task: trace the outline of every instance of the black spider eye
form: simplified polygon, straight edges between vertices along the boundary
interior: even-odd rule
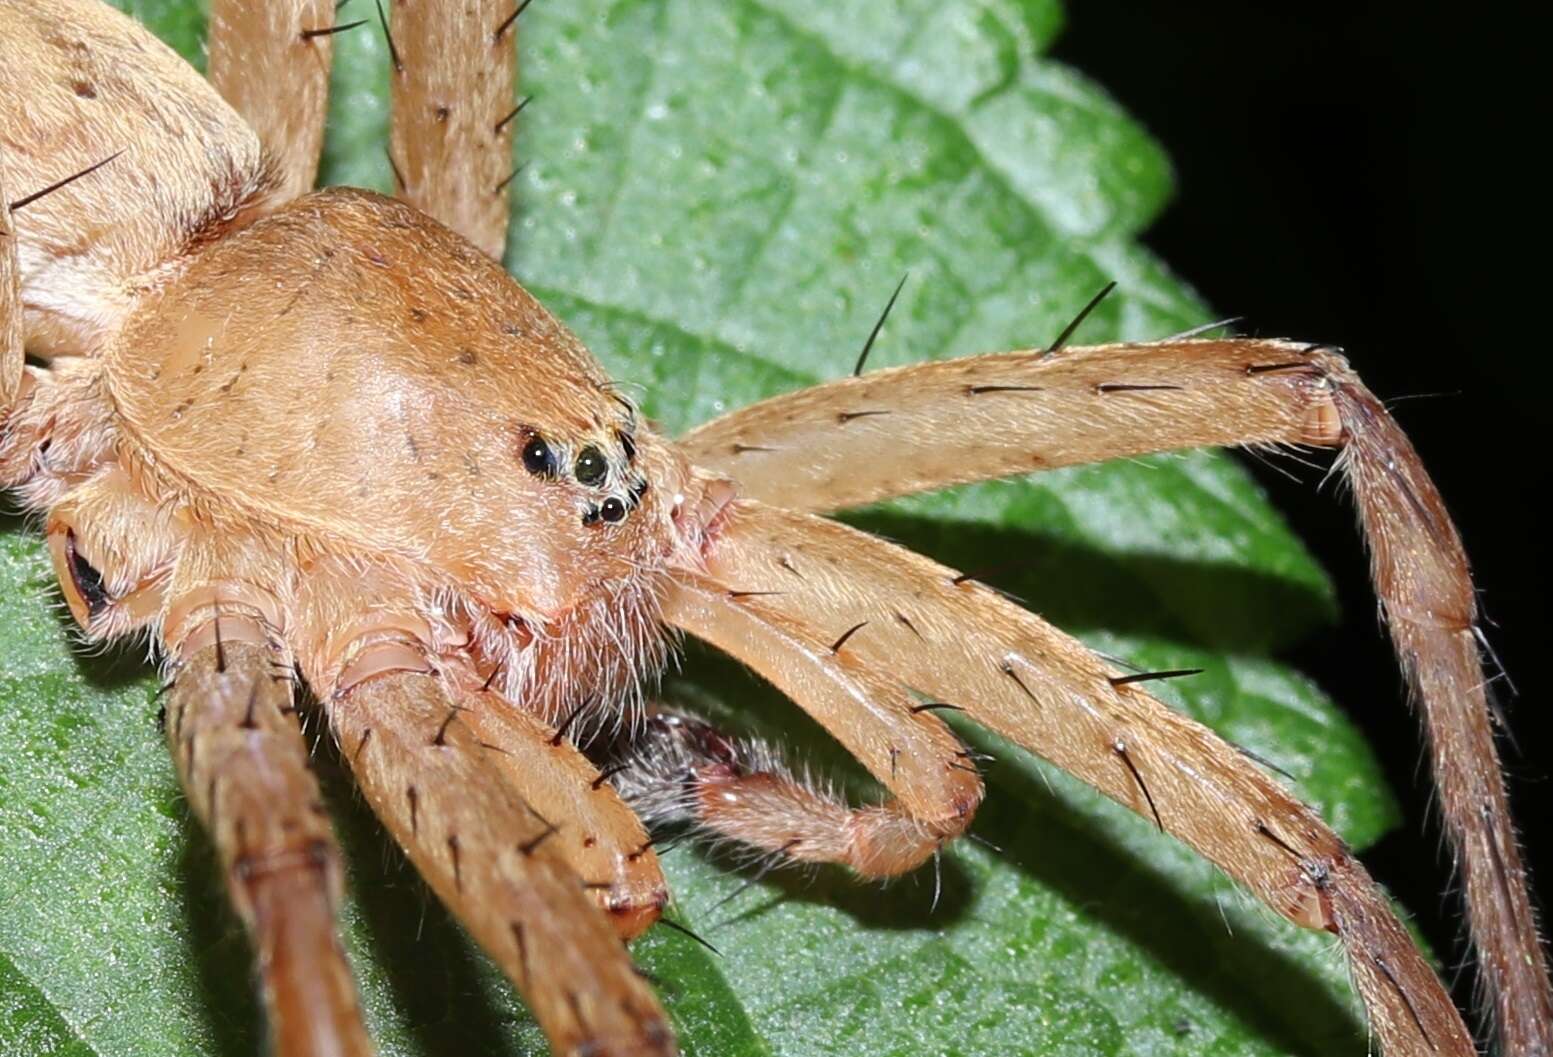
[[[608,466],[603,454],[596,447],[588,446],[581,451],[575,464],[574,471],[576,479],[581,483],[588,486],[596,485],[602,482],[607,472]]]
[[[607,522],[613,523],[621,521],[626,515],[627,511],[624,503],[616,497],[608,497],[600,507],[600,516]]]
[[[554,452],[542,438],[536,435],[529,438],[522,451],[522,457],[525,468],[532,474],[542,477],[554,477],[557,471],[557,460]]]

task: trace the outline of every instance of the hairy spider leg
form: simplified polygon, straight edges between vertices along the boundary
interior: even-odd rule
[[[847,812],[826,811],[823,804],[807,803],[763,778],[730,776],[724,787],[704,789],[706,823],[752,847],[801,861],[843,863],[867,879],[891,877],[917,867],[969,826],[984,791],[979,774],[960,754],[964,746],[936,716],[919,709],[905,688],[887,674],[891,670],[851,651],[846,627],[830,633],[800,614],[761,614],[730,598],[726,587],[688,574],[669,592],[664,604],[664,619],[749,665],[811,715],[857,758],[893,797],[878,806]]]
[[[471,0],[453,5],[428,0],[400,0],[392,5],[392,17],[386,26],[392,65],[392,101],[389,151],[399,196],[461,234],[490,256],[502,259],[509,218],[509,186],[512,175],[513,142],[518,116],[528,100],[516,101],[516,40],[519,22],[510,0]]]
[[[667,1021],[649,987],[636,972],[626,948],[563,859],[544,850],[561,824],[542,817],[512,789],[491,761],[498,752],[476,738],[438,678],[405,670],[377,674],[325,703],[342,752],[364,796],[442,902],[455,913],[522,994],[557,1053],[586,1053],[612,1057],[655,1057],[677,1052]]]
[[[1206,728],[1148,696],[1134,675],[1116,672],[1088,648],[986,587],[921,556],[840,523],[745,500],[732,504],[707,551],[705,576],[687,590],[726,627],[739,626],[728,613],[739,611],[745,624],[778,626],[799,619],[837,632],[851,628],[843,650],[860,666],[887,673],[900,686],[886,724],[904,731],[923,717],[904,695],[905,686],[957,707],[971,719],[1061,767],[1199,851],[1280,914],[1303,927],[1331,931],[1343,941],[1375,1034],[1388,1055],[1474,1054],[1473,1042],[1438,978],[1367,873],[1319,817],[1262,773],[1247,757]],[[718,626],[678,605],[667,610],[677,624],[727,650]],[[763,658],[762,673],[805,663],[804,650],[795,644],[785,656]]]
[[[334,0],[213,0],[207,26],[208,79],[256,133],[270,163],[276,168],[281,200],[293,199],[313,188],[323,147],[334,34],[362,23],[336,23]]]
[[[519,989],[557,1052],[647,1056],[677,1052],[661,1007],[634,967],[615,925],[600,912],[616,882],[607,860],[621,843],[636,843],[640,824],[628,823],[626,837],[599,829],[603,847],[584,848],[577,838],[594,825],[618,824],[628,811],[611,791],[591,789],[593,771],[544,735],[539,742],[512,737],[523,721],[494,718],[510,705],[492,693],[458,691],[462,659],[438,655],[435,638],[408,585],[396,581],[391,570],[323,559],[312,567],[296,599],[298,654],[303,673],[322,700],[343,756],[370,806],[434,891]],[[635,878],[664,888],[654,859],[643,862]],[[567,813],[573,799],[592,800],[583,819]],[[580,875],[572,867],[580,864],[604,876]]]
[[[563,729],[552,729],[514,703],[488,692],[460,696],[467,710],[460,717],[482,744],[492,746],[491,765],[524,800],[547,818],[566,820],[548,844],[584,882],[624,940],[635,938],[658,920],[670,897],[648,829],[596,766],[571,743]]]
[[[1398,657],[1422,710],[1445,827],[1456,853],[1493,1021],[1508,1054],[1553,1053],[1553,989],[1509,809],[1487,700],[1474,593],[1461,540],[1432,481],[1405,435],[1339,354],[1329,348],[1282,341],[1237,339],[1173,341],[996,354],[879,371],[763,401],[692,430],[681,443],[697,464],[736,476],[746,495],[789,508],[821,512],[962,482],[1109,459],[1207,445],[1334,447],[1351,482],[1372,556],[1372,576]]]
[[[367,1057],[374,1052],[363,1023],[351,970],[336,930],[336,911],[343,887],[343,868],[297,722],[292,683],[279,644],[258,644],[235,636],[258,630],[247,614],[206,613],[234,638],[214,637],[176,666],[166,699],[165,732],[189,804],[210,835],[219,855],[231,902],[246,927],[256,952],[259,986],[274,1051],[282,1057]]]
[[[358,684],[394,670],[438,675],[449,698],[457,704],[460,725],[485,751],[481,762],[539,817],[557,824],[544,841],[544,854],[561,860],[576,875],[624,940],[636,937],[655,922],[668,901],[667,884],[645,827],[591,762],[573,745],[565,722],[556,729],[495,690],[500,681],[492,676],[482,683],[468,653],[471,636],[459,613],[455,628],[447,626],[448,616],[417,604],[414,583],[377,564],[323,559],[312,564],[306,596],[306,636],[299,646],[301,667],[310,684],[325,700],[348,696]]]

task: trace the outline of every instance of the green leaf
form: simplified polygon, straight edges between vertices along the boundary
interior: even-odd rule
[[[510,265],[674,431],[772,392],[844,375],[897,278],[909,269],[912,281],[873,357],[876,365],[1042,344],[1110,277],[1122,287],[1083,328],[1084,340],[1158,337],[1206,319],[1204,307],[1133,239],[1169,196],[1170,168],[1160,148],[1084,76],[1045,57],[1063,17],[1055,0],[577,0],[537,4],[521,19],[524,87],[538,99],[523,115]],[[976,834],[945,854],[937,909],[930,871],[880,890],[830,872],[769,878],[720,907],[743,879],[694,849],[667,856],[679,917],[723,951],[720,957],[661,927],[636,944],[692,1055],[1364,1054],[1368,1047],[1342,965],[1327,939],[1286,926],[1149,824],[996,739],[961,729],[996,757]],[[88,660],[72,647],[37,535],[13,520],[0,531],[0,702],[0,1051],[15,1054],[252,1054],[260,1043],[244,937],[223,903],[205,840],[188,816],[155,726],[154,683],[134,659]],[[1395,821],[1395,807],[1355,730],[1321,692],[1273,657],[1332,613],[1331,587],[1235,461],[1197,452],[977,486],[863,511],[853,520],[965,568],[1013,563],[997,582],[1100,649],[1146,666],[1207,668],[1161,693],[1293,776],[1295,787],[1361,849]],[[351,865],[345,932],[384,1054],[544,1053],[521,1004],[386,844],[323,744],[317,757]],[[388,189],[384,44],[375,25],[340,37],[326,179]],[[866,783],[801,713],[727,661],[693,649],[666,694],[735,727],[774,735],[867,795]],[[204,18],[187,0],[125,3],[195,62]]]

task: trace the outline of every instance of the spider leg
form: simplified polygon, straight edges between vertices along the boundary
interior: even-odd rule
[[[823,512],[955,484],[1151,452],[1214,445],[1344,445],[1364,425],[1347,419],[1337,394],[1359,384],[1340,357],[1326,351],[1282,341],[1196,340],[1065,349],[1049,355],[1034,351],[962,358],[870,372],[761,401],[700,426],[681,439],[681,447],[697,465],[735,477],[746,496],[791,509]]]
[[[556,1053],[651,1057],[677,1052],[663,1012],[634,967],[621,937],[594,900],[609,889],[590,890],[586,882],[617,883],[605,860],[604,876],[579,877],[568,859],[582,847],[574,838],[573,796],[555,791],[566,770],[580,771],[561,754],[544,759],[550,741],[512,736],[522,721],[498,724],[493,715],[513,707],[494,694],[461,691],[469,676],[467,627],[449,623],[447,611],[426,604],[413,568],[320,559],[299,583],[296,626],[290,633],[303,673],[323,704],[342,754],[364,797],[426,882],[521,992]],[[580,825],[607,820],[607,794],[598,797]]]
[[[798,509],[833,509],[960,482],[1144,453],[1209,445],[1283,445],[1336,447],[1353,488],[1372,557],[1372,575],[1397,654],[1424,715],[1442,814],[1462,874],[1472,932],[1497,1025],[1508,1053],[1553,1052],[1553,990],[1510,814],[1486,696],[1474,593],[1464,549],[1437,490],[1405,435],[1341,357],[1330,349],[1281,341],[1195,340],[1000,354],[880,371],[764,401],[692,431],[682,443],[695,462],[734,476],[751,497]]]
[[[808,801],[769,777],[729,775],[726,789],[707,788],[706,824],[751,846],[802,861],[840,862],[869,879],[905,873],[926,861],[945,842],[967,829],[984,790],[978,772],[962,757],[963,746],[945,724],[918,703],[889,673],[892,669],[849,648],[852,632],[843,627],[831,631],[790,610],[780,613],[752,608],[720,584],[686,573],[664,599],[664,619],[741,660],[801,706],[845,746],[894,797],[878,806],[851,812],[820,801]],[[762,809],[775,810],[776,817],[763,816]]]
[[[749,624],[778,626],[797,617],[827,627],[859,629],[846,640],[845,653],[890,672],[908,686],[960,707],[969,717],[1068,771],[1195,848],[1284,916],[1302,926],[1330,931],[1342,938],[1373,1029],[1387,1054],[1474,1054],[1473,1043],[1440,982],[1366,872],[1322,821],[1215,734],[1150,697],[1139,682],[1113,670],[1087,648],[991,590],[928,559],[836,522],[741,500],[728,509],[707,550],[704,574],[687,574],[691,604],[669,602],[668,618],[725,649],[725,641],[693,607],[739,609]]]
[[[635,972],[626,948],[562,858],[545,850],[548,842],[572,820],[544,818],[514,792],[491,761],[496,752],[476,737],[436,677],[401,670],[380,673],[332,698],[325,704],[343,753],[364,796],[437,895],[459,918],[520,990],[557,1053],[647,1057],[677,1052],[664,1015],[644,981]]]
[[[501,682],[493,676],[483,680],[468,654],[471,632],[462,614],[447,622],[434,606],[417,605],[412,584],[386,567],[319,561],[309,571],[302,627],[324,630],[298,643],[301,666],[318,695],[326,700],[347,695],[359,684],[388,671],[439,672],[444,693],[459,707],[460,726],[482,746],[481,766],[491,772],[539,817],[566,823],[544,840],[545,855],[560,859],[579,878],[623,939],[633,939],[656,921],[668,900],[667,885],[649,836],[638,817],[568,737],[569,730],[554,728],[513,700],[492,689]]]
[[[333,32],[338,30],[333,0],[214,0],[208,20],[208,75],[210,82],[255,131],[265,151],[279,171],[281,200],[287,200],[312,190],[322,149],[327,108]]]
[[[112,337],[149,285],[143,278],[201,241],[249,221],[267,208],[275,187],[253,132],[196,71],[130,17],[96,0],[53,0],[48,4],[0,3],[0,35],[5,51],[0,67],[0,137],[23,300],[22,334],[28,353],[42,358],[98,352]]]
[[[869,862],[853,853],[853,835],[877,827],[888,808],[851,806],[829,790],[794,773],[772,745],[728,735],[696,716],[655,709],[647,718],[645,733],[616,756],[606,771],[624,798],[655,830],[689,824],[694,835],[719,843],[733,842],[758,852],[760,872],[791,862],[824,862],[875,868],[875,876],[900,873],[921,865],[910,844],[894,849],[903,853],[895,863]],[[898,867],[881,871],[879,865]]]
[[[563,735],[493,694],[461,696],[469,708],[459,716],[482,745],[490,746],[489,763],[524,801],[546,818],[565,820],[565,825],[546,842],[551,853],[559,857],[585,882],[624,939],[634,939],[657,920],[668,900],[668,889],[649,835],[634,811],[621,799],[614,786]]]
[[[209,642],[178,665],[166,701],[165,732],[191,806],[212,837],[220,857],[232,901],[256,948],[261,991],[276,1057],[368,1057],[373,1051],[364,1027],[351,973],[335,929],[335,911],[343,883],[340,860],[307,758],[307,749],[296,721],[289,678],[274,675],[279,654],[271,646],[235,638],[258,627],[243,618],[219,617],[234,639]]]
[[[514,0],[472,0],[454,5],[422,0],[402,0],[394,4],[389,40],[393,68],[390,154],[403,198],[466,237],[492,257],[502,258],[509,214],[508,187],[511,177],[513,135],[521,105],[515,100],[517,19],[512,17]]]

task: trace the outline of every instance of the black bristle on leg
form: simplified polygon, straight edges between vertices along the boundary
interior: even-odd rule
[[[1060,333],[1050,346],[1041,352],[1041,356],[1051,355],[1061,350],[1071,338],[1078,328],[1109,294],[1115,290],[1117,282],[1113,280],[1109,282],[1083,307]]]
[[[383,31],[389,52],[392,65],[396,73],[404,73],[404,67],[388,24],[381,0],[375,0],[378,18]]]
[[[498,42],[516,22],[534,0],[521,0],[512,13],[499,24],[493,33],[493,42]]]
[[[1110,682],[1113,687],[1118,687],[1146,681],[1165,680],[1194,676],[1202,673],[1205,669],[1197,668],[1140,672],[1123,676],[1111,677]]]
[[[333,26],[310,29],[304,29],[301,33],[302,40],[310,40],[319,37],[339,34],[366,24],[369,20],[364,18],[348,23],[338,24]]]
[[[867,360],[873,347],[910,276],[908,271],[902,277],[869,335],[854,367],[853,376],[858,378],[862,374]]]

